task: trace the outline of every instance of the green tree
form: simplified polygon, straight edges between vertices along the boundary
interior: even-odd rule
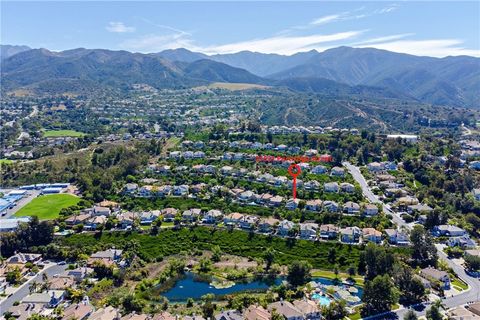
[[[426,315],[427,320],[442,320],[443,318],[443,317],[440,311],[440,305],[439,303],[435,303],[427,310]]]
[[[217,245],[212,247],[212,261],[217,262],[219,262],[221,260],[222,252],[220,246]]]
[[[264,255],[264,259],[266,264],[265,268],[267,272],[268,271],[273,263],[275,259],[275,253],[273,249],[269,247],[268,247],[265,252]]]
[[[310,273],[311,269],[311,265],[308,262],[304,261],[295,261],[289,266],[288,270],[287,281],[294,287],[305,284],[306,282],[310,281],[311,276]]]
[[[405,265],[401,265],[397,264],[394,268],[393,276],[395,284],[399,291],[399,299],[402,304],[415,304],[421,302],[425,298],[426,294],[425,288],[422,283],[419,279],[414,277],[413,270],[409,267]]]
[[[480,270],[480,257],[466,254],[464,258],[466,268],[471,270],[476,271]]]
[[[403,320],[417,320],[418,318],[416,314],[413,310],[409,310],[404,316]]]
[[[14,269],[6,273],[6,281],[11,285],[19,284],[22,278],[20,270],[18,267],[15,267]]]
[[[417,265],[424,266],[432,265],[430,266],[436,266],[438,258],[437,252],[433,242],[433,240],[429,232],[427,232],[421,225],[415,225],[411,232],[410,239],[412,243],[412,258]]]
[[[397,299],[397,295],[395,291],[395,288],[389,276],[387,274],[378,276],[372,280],[365,283],[364,291],[362,299],[364,303],[362,310],[362,316],[368,316],[377,314],[385,312],[390,310],[392,305],[396,303]]]
[[[348,314],[348,313],[345,306],[345,301],[341,300],[343,301],[333,301],[327,306],[323,306],[322,309],[322,317],[326,320],[340,320],[345,318]]]

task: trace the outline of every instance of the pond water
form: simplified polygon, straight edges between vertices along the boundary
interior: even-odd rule
[[[201,276],[188,271],[186,274],[172,284],[172,286],[164,291],[159,287],[157,292],[152,293],[161,295],[165,297],[170,301],[175,302],[183,302],[190,298],[196,300],[200,299],[203,295],[209,294],[213,294],[217,297],[240,292],[251,291],[264,291],[273,285],[280,285],[284,279],[280,277],[270,281],[260,280],[237,282],[234,285],[227,288],[216,288],[209,284],[213,278]],[[336,284],[332,280],[323,278],[312,278],[313,281],[326,285],[332,285]],[[363,291],[360,287],[356,287],[358,291],[355,295],[361,297]],[[321,301],[325,304],[329,303],[326,297]]]
[[[226,288],[216,288],[210,285],[211,278],[205,277],[201,277],[188,271],[183,277],[176,281],[173,287],[159,294],[165,297],[170,301],[176,301],[178,302],[185,301],[189,298],[196,300],[200,299],[204,295],[209,294],[213,294],[216,296],[220,296],[247,291],[262,291],[267,290],[271,285],[280,285],[283,279],[279,278],[270,281],[258,280],[247,282],[236,282],[233,286]]]

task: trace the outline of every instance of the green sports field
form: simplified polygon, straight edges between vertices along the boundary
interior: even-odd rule
[[[36,215],[41,220],[56,219],[59,215],[59,213],[63,207],[64,208],[75,205],[80,201],[80,198],[69,194],[55,194],[51,195],[46,195],[40,196],[34,199],[29,203],[15,213],[15,216],[32,216]]]
[[[85,133],[76,131],[74,130],[47,130],[43,132],[43,136],[46,137],[80,137],[85,135]]]

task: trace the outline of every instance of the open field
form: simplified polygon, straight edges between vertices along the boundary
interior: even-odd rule
[[[234,91],[244,90],[255,89],[264,89],[269,88],[268,86],[246,83],[230,83],[216,82],[205,86],[197,87],[197,89],[224,89]]]
[[[15,216],[32,216],[36,215],[41,220],[55,219],[59,216],[59,212],[64,208],[75,205],[80,201],[80,198],[69,194],[55,194],[49,195],[40,196],[34,199],[29,203],[15,213]]]
[[[85,135],[85,133],[72,130],[47,130],[43,132],[43,136],[46,137],[81,137]]]

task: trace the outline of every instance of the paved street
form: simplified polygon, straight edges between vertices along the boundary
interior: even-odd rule
[[[441,302],[446,306],[444,307],[450,308],[462,305],[470,302],[479,300],[480,290],[480,279],[474,278],[466,274],[464,268],[461,266],[456,264],[446,256],[439,245],[436,245],[439,257],[447,263],[463,281],[469,285],[469,290],[452,297],[448,297]],[[359,168],[347,162],[342,163],[349,171],[361,187],[364,195],[371,203],[381,203],[383,206],[384,212],[392,215],[393,219],[392,220],[399,226],[403,226],[410,229],[413,227],[408,224],[395,213],[372,192]],[[402,319],[408,309],[401,309],[394,312],[394,313],[398,318]],[[426,307],[425,309],[417,312],[417,316],[425,315]],[[386,317],[382,315],[381,317]]]
[[[15,301],[20,301],[30,293],[29,288],[30,283],[34,280],[38,282],[38,283],[42,283],[42,276],[45,272],[49,278],[53,277],[54,275],[59,274],[66,270],[67,265],[60,265],[53,263],[46,267],[34,277],[30,279],[19,287],[17,291],[10,296],[3,300],[0,300],[0,314],[2,314],[8,310],[12,306]]]

